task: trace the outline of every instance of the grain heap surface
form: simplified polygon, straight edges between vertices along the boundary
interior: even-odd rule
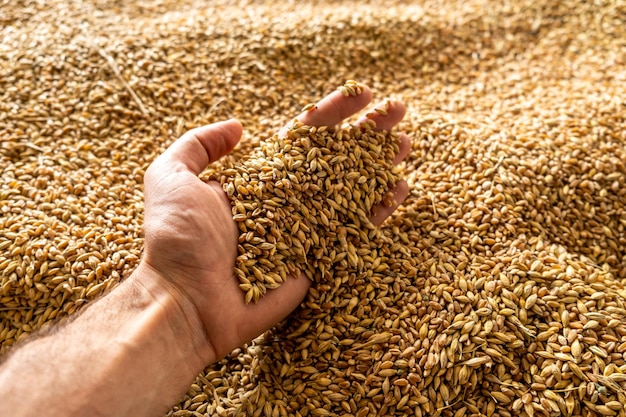
[[[248,132],[233,154],[211,168],[208,177],[244,162],[303,107],[351,78],[368,84],[379,98],[388,96],[405,101],[410,111],[398,127],[412,138],[412,152],[398,169],[412,189],[405,203],[378,231],[376,247],[355,254],[359,268],[327,271],[293,315],[268,333],[204,370],[168,416],[317,416],[346,415],[450,416],[625,415],[626,393],[626,103],[626,3],[622,1],[549,0],[505,2],[492,0],[393,2],[255,2],[153,1],[133,2],[94,1],[0,2],[0,213],[0,354],[5,354],[18,339],[77,310],[130,274],[137,263],[142,249],[142,177],[149,163],[185,129],[237,116]]]

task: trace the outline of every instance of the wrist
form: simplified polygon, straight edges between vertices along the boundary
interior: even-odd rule
[[[6,398],[0,409],[12,415],[33,416],[41,414],[41,409],[33,404],[46,404],[46,415],[82,416],[87,415],[118,416],[140,416],[163,415],[185,391],[196,375],[215,358],[194,305],[157,273],[144,265],[140,265],[130,278],[57,331],[32,340],[14,353],[0,368],[0,382]],[[31,402],[20,401],[23,393],[36,386],[41,387],[31,392]]]
[[[142,262],[130,278],[129,283],[138,294],[142,294],[157,308],[161,310],[159,322],[154,325],[162,326],[168,331],[177,348],[176,350],[187,357],[187,364],[191,367],[196,367],[198,372],[208,364],[216,360],[215,352],[209,340],[204,326],[197,308],[185,292],[172,283],[151,266]]]

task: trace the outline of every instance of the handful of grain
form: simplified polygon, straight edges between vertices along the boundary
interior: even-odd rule
[[[232,168],[212,177],[220,181],[232,204],[233,216],[240,230],[235,271],[247,302],[256,301],[269,289],[276,288],[291,274],[303,273],[310,279],[320,283],[334,267],[359,269],[357,250],[362,246],[369,247],[369,235],[377,230],[368,217],[377,204],[390,204],[389,190],[399,178],[393,169],[393,159],[398,151],[398,139],[395,133],[375,130],[374,122],[368,121],[358,126],[349,125],[335,131],[327,128],[307,126],[295,120],[285,137],[277,135],[266,141],[246,160]]]

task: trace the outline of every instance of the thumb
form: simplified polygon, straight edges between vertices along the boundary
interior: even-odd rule
[[[197,175],[203,171],[208,164],[217,160],[231,151],[239,141],[242,133],[242,124],[236,119],[231,119],[226,121],[214,123],[193,129],[187,132],[171,145],[155,162],[160,167],[159,172],[167,172],[177,165],[181,164],[188,170]]]

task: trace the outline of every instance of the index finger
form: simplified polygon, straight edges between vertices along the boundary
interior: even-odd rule
[[[329,94],[314,105],[311,109],[302,111],[295,119],[306,125],[319,127],[324,126],[332,127],[341,123],[344,119],[348,118],[366,107],[372,101],[372,92],[366,85],[360,84],[361,89],[361,93],[353,96],[352,95],[344,96],[338,89]],[[280,136],[285,136],[289,127],[285,126],[280,131]]]

